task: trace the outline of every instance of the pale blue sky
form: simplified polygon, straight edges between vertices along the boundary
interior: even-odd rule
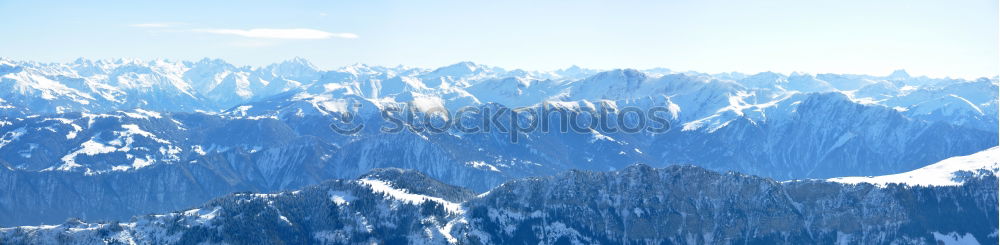
[[[37,61],[70,61],[78,57],[195,60],[205,57],[222,58],[237,65],[261,65],[300,56],[325,69],[356,63],[434,67],[465,61],[511,68],[550,70],[576,65],[593,68],[645,68],[660,67],[707,72],[820,72],[886,74],[901,67],[916,75],[964,77],[996,76],[1000,65],[998,0],[950,1],[937,0],[737,1],[701,0],[647,1],[328,1],[107,1],[99,4],[82,1],[0,1],[0,28],[6,33],[0,39],[0,56]]]

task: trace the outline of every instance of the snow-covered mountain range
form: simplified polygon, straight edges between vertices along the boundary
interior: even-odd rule
[[[273,192],[303,188],[332,178],[350,179],[378,168],[412,168],[448,184],[483,192],[515,178],[552,175],[572,169],[603,171],[622,169],[637,163],[660,167],[687,163],[716,171],[736,171],[781,180],[885,175],[911,171],[954,156],[967,155],[997,146],[997,78],[963,79],[912,77],[900,70],[887,76],[832,74],[760,74],[676,72],[665,69],[637,70],[632,69],[594,70],[575,67],[550,72],[511,70],[465,62],[435,69],[354,65],[333,70],[321,70],[300,58],[262,67],[240,67],[210,58],[196,62],[81,59],[71,63],[43,63],[0,59],[0,184],[0,226],[54,224],[73,216],[88,219],[124,219],[135,215],[184,209],[236,191]],[[608,132],[597,128],[582,132],[527,132],[519,134],[520,142],[511,142],[509,134],[496,131],[469,133],[459,131],[386,133],[370,126],[355,134],[338,134],[329,127],[348,113],[371,125],[378,125],[388,108],[447,109],[453,111],[466,106],[484,109],[527,107],[585,113],[626,108],[667,107],[671,130],[661,133]]]
[[[674,166],[658,169],[636,164],[613,172],[572,171],[549,176],[512,180],[481,194],[437,181],[419,172],[399,169],[377,169],[355,179],[333,180],[298,190],[270,194],[240,193],[216,199],[194,208],[163,214],[137,216],[128,221],[93,222],[71,219],[60,225],[30,226],[0,229],[0,240],[15,244],[96,244],[119,243],[127,244],[276,243],[317,244],[403,243],[416,244],[619,244],[628,243],[677,244],[735,244],[756,243],[779,244],[975,244],[996,242],[998,229],[996,159],[983,156],[996,153],[994,149],[971,156],[946,160],[931,166],[980,173],[961,182],[912,186],[896,184],[848,184],[817,180],[777,182],[770,179],[731,172],[719,173],[692,166]]]
[[[777,120],[784,116],[781,110],[769,109],[802,100],[793,95],[818,92],[837,92],[847,95],[851,101],[861,104],[885,106],[909,117],[995,130],[997,117],[997,78],[964,79],[913,77],[901,70],[884,77],[863,75],[827,74],[782,74],[767,72],[750,75],[737,73],[707,74],[692,72],[677,73],[664,69],[639,70],[625,69],[601,71],[576,67],[550,72],[511,70],[465,62],[435,69],[354,65],[333,70],[320,70],[306,60],[298,58],[262,67],[238,67],[217,59],[205,59],[197,62],[145,61],[125,59],[97,61],[82,59],[69,63],[41,63],[0,58],[0,83],[3,87],[0,104],[5,115],[14,116],[68,112],[104,113],[135,108],[167,112],[219,112],[245,103],[270,101],[274,108],[257,109],[275,113],[290,105],[268,97],[286,92],[288,100],[311,104],[315,113],[336,111],[336,107],[324,106],[345,99],[366,99],[374,103],[405,102],[436,102],[450,109],[493,103],[514,107],[530,106],[549,101],[589,102],[634,100],[652,97],[667,97],[669,102],[679,107],[678,119],[691,128],[718,126],[737,117],[746,117],[758,121]]]

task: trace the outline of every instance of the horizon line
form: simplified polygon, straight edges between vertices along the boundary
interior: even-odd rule
[[[47,65],[56,64],[72,64],[83,60],[95,62],[100,61],[120,62],[129,61],[136,61],[140,63],[146,63],[160,61],[171,63],[195,63],[207,60],[218,60],[238,68],[249,68],[253,70],[261,69],[269,66],[298,60],[302,60],[322,72],[334,71],[345,68],[358,66],[390,68],[434,70],[466,63],[489,68],[498,68],[508,72],[512,71],[537,72],[556,72],[575,68],[593,71],[597,73],[618,70],[634,70],[646,73],[651,70],[666,69],[671,74],[685,74],[692,73],[711,76],[734,73],[749,76],[767,73],[775,73],[787,77],[794,75],[817,75],[828,74],[865,76],[881,78],[888,77],[897,72],[905,72],[909,78],[946,79],[959,79],[972,81],[984,78],[992,80],[1000,80],[1000,72],[987,76],[975,76],[971,77],[955,76],[934,77],[927,75],[913,76],[909,70],[904,68],[897,68],[887,74],[846,73],[828,72],[813,72],[797,71],[785,72],[770,70],[765,71],[747,72],[733,70],[721,72],[705,72],[697,70],[677,70],[662,66],[651,66],[643,68],[629,67],[607,68],[593,68],[572,64],[556,69],[539,69],[511,68],[480,63],[469,60],[464,60],[437,66],[413,66],[401,64],[390,65],[372,64],[357,62],[351,64],[332,67],[327,66],[321,67],[307,58],[296,56],[261,65],[236,64],[224,58],[206,56],[199,59],[157,58],[118,57],[114,58],[95,58],[79,57],[66,61],[41,61],[34,59],[18,59],[7,56],[0,56],[0,61],[28,62]]]

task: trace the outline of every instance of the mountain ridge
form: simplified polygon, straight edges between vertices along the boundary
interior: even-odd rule
[[[387,242],[428,243],[527,243],[597,242],[601,243],[644,242],[672,243],[693,242],[729,244],[752,242],[791,244],[806,242],[837,243],[949,242],[954,236],[985,242],[996,236],[996,172],[972,178],[958,186],[905,187],[901,185],[844,184],[819,180],[784,182],[734,172],[720,173],[693,166],[675,166],[655,168],[639,164],[613,172],[570,171],[551,176],[513,180],[459,203],[402,187],[436,182],[419,172],[397,169],[376,169],[354,180],[332,180],[302,189],[271,194],[239,193],[215,199],[195,208],[162,215],[138,216],[127,222],[118,221],[91,223],[73,219],[61,225],[28,227],[0,228],[0,239],[14,244],[43,242],[84,244],[112,242],[140,243],[261,242],[321,243],[335,241],[350,243]],[[958,223],[929,222],[942,216],[964,220]],[[958,199],[970,201],[950,206],[946,204]],[[846,218],[857,222],[839,222]]]

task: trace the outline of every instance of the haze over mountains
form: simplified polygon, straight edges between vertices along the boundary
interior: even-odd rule
[[[511,70],[465,62],[434,69],[356,65],[324,71],[299,58],[263,67],[237,67],[218,59],[187,62],[83,59],[63,64],[0,59],[0,155],[0,226],[55,224],[74,216],[86,219],[126,219],[135,215],[183,210],[235,191],[272,192],[298,189],[332,179],[353,179],[374,169],[394,167],[416,170],[442,182],[481,193],[508,181],[533,176],[550,176],[572,169],[603,171],[623,169],[637,163],[659,168],[686,163],[715,171],[735,171],[780,180],[886,175],[911,171],[954,156],[969,155],[997,146],[997,77],[972,80],[912,77],[900,70],[887,76],[836,74],[706,74],[655,69],[592,70],[575,67],[549,72]],[[466,133],[455,130],[439,133],[405,131],[389,135],[372,126],[352,135],[337,134],[329,127],[347,113],[376,126],[386,108],[409,107],[423,113],[439,107],[453,111],[466,106],[481,108],[531,107],[582,113],[656,107],[669,108],[670,132],[635,134],[594,129],[586,132],[524,132],[516,144],[503,132]],[[587,238],[593,241],[622,241],[615,238]],[[508,238],[489,238],[493,241],[513,241]]]

